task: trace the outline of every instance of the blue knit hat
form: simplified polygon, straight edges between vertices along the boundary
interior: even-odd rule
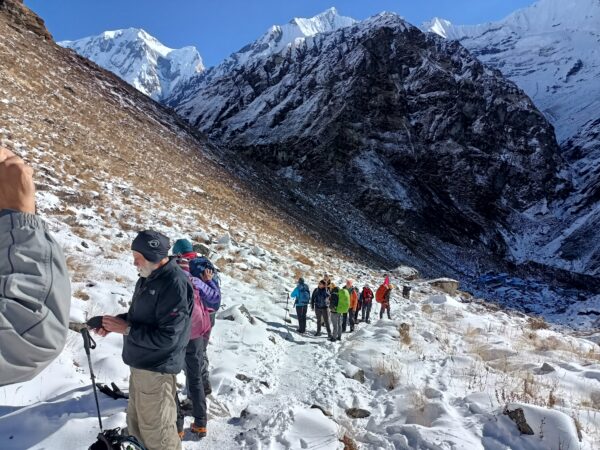
[[[193,252],[193,248],[192,244],[189,240],[185,239],[178,239],[173,246],[172,251],[173,255],[179,255],[187,253]]]

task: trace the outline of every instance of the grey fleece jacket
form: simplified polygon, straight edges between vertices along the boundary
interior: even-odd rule
[[[67,335],[71,295],[71,288],[65,260],[62,250],[49,233],[43,220],[35,215],[0,209],[0,386],[30,380],[45,368],[63,349]]]

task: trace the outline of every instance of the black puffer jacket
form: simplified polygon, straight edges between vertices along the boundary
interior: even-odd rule
[[[123,361],[131,367],[162,373],[178,373],[183,369],[185,350],[189,340],[194,293],[186,275],[172,259],[167,264],[153,272],[148,278],[140,278],[136,285],[131,306],[127,314],[121,315],[131,326],[129,335],[124,336]]]

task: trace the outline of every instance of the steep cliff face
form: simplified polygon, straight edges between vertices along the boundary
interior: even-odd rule
[[[10,19],[12,26],[33,32],[43,38],[48,40],[52,40],[52,37],[46,28],[43,20],[24,5],[22,0],[0,0],[0,11],[4,12]]]
[[[600,0],[539,0],[530,7],[517,11],[500,21],[472,26],[459,26],[442,19],[434,19],[423,27],[450,40],[457,40],[488,66],[496,68],[523,89],[554,126],[567,164],[562,173],[566,177],[571,178],[575,188],[569,196],[560,202],[543,202],[531,209],[530,214],[520,218],[526,225],[526,230],[512,246],[512,252],[516,261],[534,261],[575,272],[596,276],[600,275],[600,261],[598,243],[600,206],[597,177],[600,169],[598,112],[600,108]]]
[[[418,254],[430,237],[460,248],[478,249],[502,257],[508,253],[502,235],[518,232],[508,218],[512,210],[522,211],[542,199],[551,200],[561,196],[570,184],[558,176],[562,162],[551,126],[520,89],[470,55],[461,45],[421,31],[393,14],[382,14],[349,27],[303,39],[279,53],[237,67],[217,77],[192,79],[185,87],[186,96],[171,100],[179,114],[217,141],[287,177],[300,189],[314,190],[352,206]]]

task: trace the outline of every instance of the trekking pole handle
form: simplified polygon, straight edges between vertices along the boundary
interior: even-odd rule
[[[85,351],[87,355],[90,355],[90,349],[93,349],[92,350],[96,348],[96,343],[91,336],[88,329],[84,327],[81,331],[82,337],[83,335],[84,347]]]

